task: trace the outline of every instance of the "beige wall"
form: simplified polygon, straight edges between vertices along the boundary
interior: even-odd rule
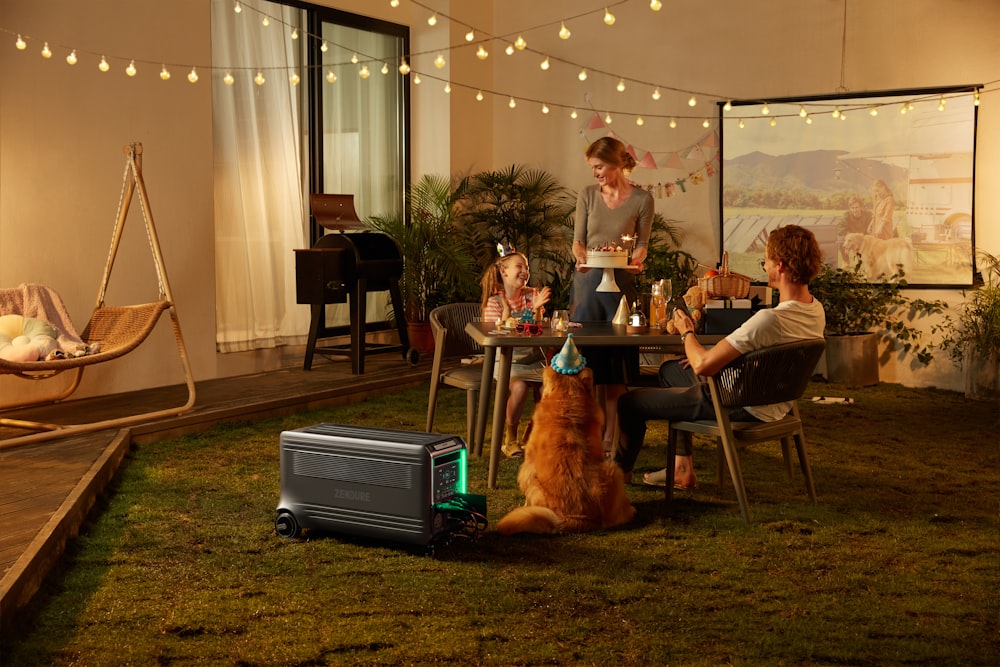
[[[39,281],[60,290],[79,326],[87,321],[104,264],[124,167],[123,144],[141,140],[149,195],[197,379],[253,372],[302,363],[300,349],[226,355],[215,353],[211,92],[206,71],[194,86],[178,66],[169,82],[159,81],[157,65],[139,63],[140,75],[126,78],[121,57],[186,64],[211,62],[209,3],[203,1],[78,3],[67,0],[4,0],[0,5],[0,28],[33,38],[24,53],[13,49],[14,36],[0,31],[0,286]],[[557,24],[524,33],[530,48],[570,61],[642,81],[739,99],[834,93],[842,85],[850,92],[1000,81],[1000,48],[995,38],[1000,4],[992,0],[909,0],[848,0],[847,56],[841,81],[842,0],[764,0],[760,2],[675,0],[655,14],[640,0],[613,8],[618,21],[608,28],[597,14],[569,22],[571,40],[556,38],[559,19],[602,4],[566,0],[434,3],[441,13],[501,36],[554,20]],[[490,59],[480,62],[462,38],[468,28],[442,20],[434,30],[425,25],[426,12],[405,0],[394,10],[386,0],[331,0],[323,4],[412,26],[413,68],[453,80],[450,97],[433,78],[413,88],[413,175],[468,172],[519,163],[546,169],[575,189],[589,182],[582,155],[589,97],[595,109],[688,114],[687,95],[667,93],[656,103],[637,83],[618,94],[615,78],[594,73],[582,84],[568,64],[541,72],[538,55],[526,50],[507,57],[501,44],[489,45]],[[111,393],[180,382],[168,330],[160,330],[149,343],[125,359],[89,369],[80,395]],[[1000,168],[1000,91],[983,95],[977,142],[977,241],[988,250],[1000,252],[1000,194],[988,186]],[[657,201],[661,214],[684,221],[684,248],[707,262],[714,261],[718,242],[717,178],[681,197]],[[109,302],[124,303],[156,297],[142,234],[127,240],[113,279]],[[669,149],[688,145],[705,132],[697,122],[683,122],[675,131],[650,121],[641,128],[626,120],[612,127],[634,144]],[[961,378],[946,362],[921,370],[891,360],[883,369],[882,380],[961,389]],[[0,377],[0,398],[37,391],[23,382]],[[580,120],[569,120],[567,107],[542,115],[539,103],[531,99],[580,108]],[[456,44],[443,71],[430,65],[436,50]],[[95,65],[100,53],[108,53],[113,71],[102,75]],[[76,48],[81,61],[73,68],[64,62],[68,48]],[[55,54],[49,61],[40,57],[41,40],[48,40]],[[499,93],[476,103],[475,89]],[[698,109],[712,109],[714,100],[702,96]],[[142,224],[135,204],[129,226]],[[520,100],[515,110],[506,105],[510,94]],[[950,291],[940,295],[955,302],[960,295]]]

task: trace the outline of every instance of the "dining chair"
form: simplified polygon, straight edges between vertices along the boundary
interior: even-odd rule
[[[466,441],[470,447],[474,444],[473,437],[482,373],[482,364],[463,365],[461,360],[484,354],[482,349],[465,331],[465,325],[481,317],[481,308],[479,303],[455,303],[439,306],[431,311],[429,318],[435,344],[428,403],[426,431],[431,432],[433,428],[438,390],[443,385],[455,387],[466,391]]]
[[[683,421],[669,423],[666,480],[673,480],[678,431],[684,431],[715,436],[719,442],[718,483],[721,489],[723,482],[723,459],[727,464],[743,517],[749,523],[750,515],[737,446],[771,440],[780,440],[786,476],[790,481],[792,474],[790,447],[794,443],[810,500],[816,502],[814,483],[807,456],[803,427],[797,405],[825,348],[825,339],[809,339],[756,350],[739,357],[707,380],[716,417],[711,420]],[[771,422],[734,422],[729,419],[729,410],[739,407],[786,402],[792,402],[792,410],[782,419]],[[668,503],[672,500],[673,484],[667,483],[666,496]]]

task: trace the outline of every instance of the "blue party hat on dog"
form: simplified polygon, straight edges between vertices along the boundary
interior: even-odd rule
[[[573,339],[573,334],[568,334],[567,339],[561,351],[552,358],[551,367],[556,371],[562,374],[573,375],[580,373],[586,365],[586,359],[580,355]]]

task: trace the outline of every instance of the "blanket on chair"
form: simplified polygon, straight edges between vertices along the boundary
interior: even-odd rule
[[[89,348],[77,332],[61,298],[55,290],[43,285],[32,283],[24,283],[14,288],[0,288],[0,315],[13,314],[36,318],[50,324],[57,329],[58,333],[56,340],[61,351],[67,356],[75,357],[94,353],[99,350]]]

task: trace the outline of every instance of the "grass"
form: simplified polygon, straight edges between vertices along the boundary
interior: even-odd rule
[[[309,535],[307,540],[282,540],[272,530],[279,489],[278,433],[322,421],[421,430],[427,389],[406,391],[354,405],[257,423],[225,425],[200,434],[134,449],[115,489],[69,552],[65,564],[15,627],[5,629],[0,661],[5,665],[819,665],[996,665],[1000,656],[998,625],[1000,460],[997,405],[967,401],[956,393],[886,384],[860,391],[815,384],[807,393],[854,396],[855,405],[802,404],[819,503],[809,504],[799,476],[786,483],[776,443],[754,447],[742,455],[754,522],[743,523],[730,486],[716,487],[714,442],[696,441],[695,460],[702,488],[681,494],[668,516],[660,488],[630,486],[638,518],[623,530],[582,535],[502,537],[490,531],[476,542],[456,541],[429,558],[397,545],[340,535]],[[472,458],[470,491],[487,495],[490,524],[523,500],[514,482],[516,462],[503,461],[498,490],[486,491],[486,461]],[[464,395],[458,391],[444,391],[437,426],[446,434],[464,431]],[[663,467],[665,427],[654,425],[639,468]]]

